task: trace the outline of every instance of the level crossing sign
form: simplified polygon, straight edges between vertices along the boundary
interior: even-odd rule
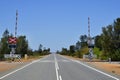
[[[17,38],[15,37],[11,37],[8,39],[8,43],[11,44],[16,44],[17,42]]]

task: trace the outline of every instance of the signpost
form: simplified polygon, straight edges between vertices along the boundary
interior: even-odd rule
[[[14,59],[19,59],[20,63],[21,62],[20,57],[21,59],[21,55],[19,54],[14,54],[16,53],[15,50],[17,46],[16,43],[17,45],[17,38],[15,37],[9,37],[8,40],[10,50],[11,48],[10,54],[4,54],[4,57],[7,58],[11,58],[12,61],[16,60]]]
[[[10,56],[13,61],[15,57],[14,58],[15,52],[16,47],[17,39],[16,37],[9,37],[8,39],[9,47],[11,50],[9,58]]]

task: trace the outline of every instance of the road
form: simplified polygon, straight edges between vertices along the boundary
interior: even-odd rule
[[[68,59],[60,55],[56,54],[51,54],[43,58],[32,62],[16,70],[5,75],[1,77],[0,76],[0,80],[119,80],[119,79],[115,77],[100,71],[85,64],[79,61],[75,60]]]

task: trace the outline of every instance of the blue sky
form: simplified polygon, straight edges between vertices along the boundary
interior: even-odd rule
[[[102,27],[106,26],[113,23],[113,22],[116,18],[120,17],[120,4],[119,6],[120,0],[0,0],[0,36],[1,38],[3,33],[7,28],[9,31],[9,32],[14,34],[15,20],[16,8],[18,11],[18,30],[17,35],[26,35],[29,42],[29,45],[33,50],[38,49],[39,44],[41,44],[45,47],[47,48],[51,48],[51,51],[61,50],[62,46],[63,47],[69,48],[69,45],[72,45],[76,43],[79,39],[80,35],[86,34],[87,36],[88,32],[88,20],[87,22],[88,17],[90,17],[91,33],[92,36],[95,36],[101,34],[102,30]]]

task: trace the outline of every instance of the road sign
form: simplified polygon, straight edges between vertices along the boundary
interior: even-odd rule
[[[9,48],[16,48],[16,44],[9,44]]]
[[[94,40],[95,39],[89,39],[88,42],[88,48],[94,48],[94,43],[95,45]]]
[[[15,37],[11,37],[8,39],[8,43],[11,44],[16,44],[17,42],[17,38]]]
[[[4,58],[21,58],[21,54],[12,54],[14,55],[8,54],[4,54]]]

